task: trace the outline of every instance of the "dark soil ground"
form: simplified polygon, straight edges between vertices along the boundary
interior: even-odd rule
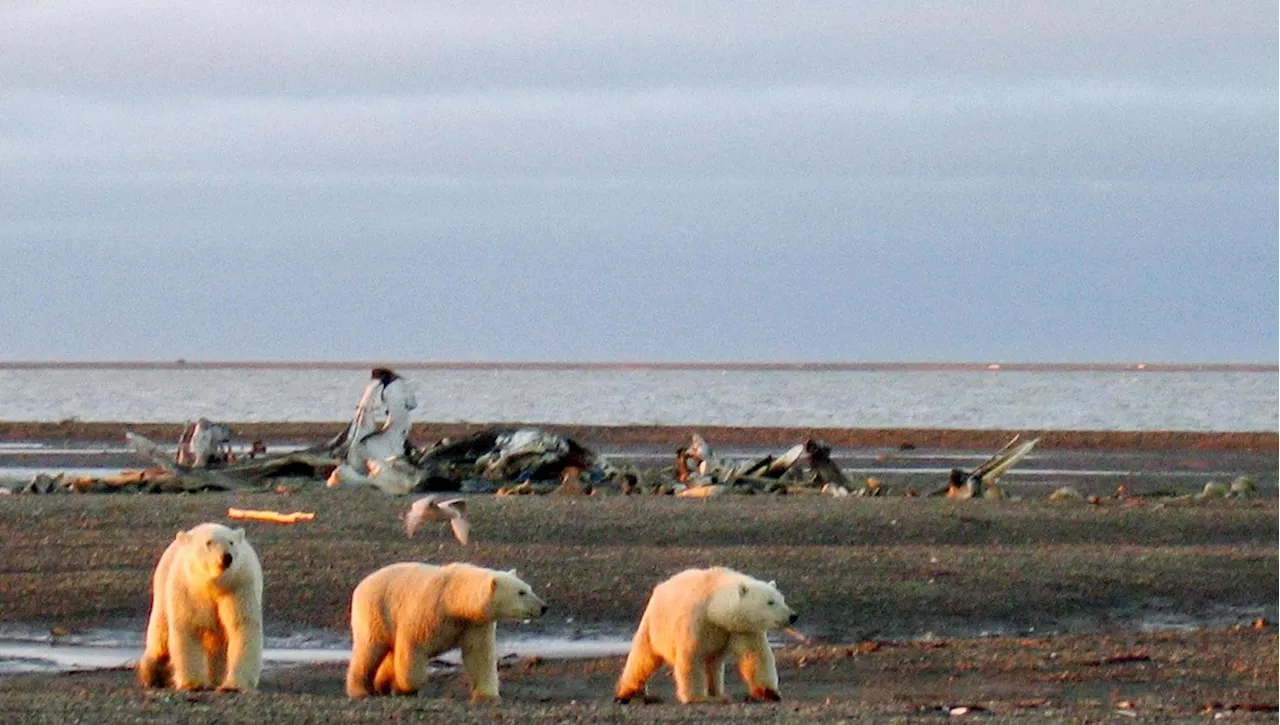
[[[0,677],[0,723],[123,722],[383,723],[394,722],[700,722],[929,721],[962,717],[995,722],[1204,721],[1215,716],[1274,723],[1277,703],[1277,503],[1274,491],[1253,500],[1139,499],[1081,502],[831,498],[819,495],[725,497],[701,501],[658,497],[476,497],[469,504],[473,542],[464,548],[442,528],[408,540],[397,515],[408,503],[367,490],[326,490],[316,484],[290,494],[0,496],[0,538],[6,550],[0,573],[0,624],[74,631],[107,626],[142,632],[149,605],[148,576],[175,531],[206,521],[228,522],[227,507],[314,511],[316,520],[293,525],[241,522],[264,563],[268,636],[313,628],[345,637],[350,591],[364,575],[393,560],[466,561],[498,568],[516,568],[553,607],[545,618],[526,625],[500,625],[500,638],[527,634],[627,637],[655,583],[684,567],[720,564],[775,581],[801,617],[797,627],[810,641],[777,640],[783,703],[682,706],[672,703],[670,676],[660,671],[650,686],[667,704],[620,706],[610,700],[622,659],[515,660],[502,669],[503,702],[471,706],[462,673],[442,670],[419,697],[349,701],[343,694],[341,665],[269,668],[256,695],[144,693],[127,670]],[[1197,623],[1193,630],[1151,629],[1168,622]],[[731,671],[728,692],[739,699],[744,690]]]

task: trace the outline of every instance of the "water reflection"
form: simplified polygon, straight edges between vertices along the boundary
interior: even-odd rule
[[[0,675],[7,674],[130,668],[136,665],[142,651],[142,644],[124,644],[138,638],[132,633],[95,632],[85,636],[63,638],[9,631],[0,636]],[[576,639],[564,637],[531,637],[498,641],[498,651],[502,657],[537,656],[552,659],[592,658],[627,654],[630,642],[622,639]],[[332,642],[317,646],[313,636],[285,638],[285,640],[312,640],[309,646],[269,646],[264,649],[264,668],[308,664],[345,663],[350,659],[349,646]],[[435,659],[450,665],[459,664],[459,653],[455,649]]]

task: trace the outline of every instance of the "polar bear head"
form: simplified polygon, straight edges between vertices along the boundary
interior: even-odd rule
[[[232,577],[247,566],[247,561],[251,553],[243,529],[232,529],[217,523],[205,523],[177,534],[176,540],[184,553],[184,560],[191,571],[200,575],[202,579],[209,581]]]
[[[723,580],[711,595],[707,608],[707,615],[712,623],[728,631],[741,633],[758,632],[784,628],[795,622],[798,616],[787,604],[783,596],[772,582],[765,582],[737,572],[726,571]]]
[[[515,570],[500,571],[463,563],[452,563],[439,568],[437,575],[443,582],[447,592],[441,597],[450,616],[472,621],[524,620],[542,615],[548,607],[532,590],[530,586],[518,577]]]
[[[536,595],[528,584],[518,577],[515,569],[507,571],[493,571],[490,605],[491,617],[496,620],[522,620],[540,616],[547,610],[547,605]]]

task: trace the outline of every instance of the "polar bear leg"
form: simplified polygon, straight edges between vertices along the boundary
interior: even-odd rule
[[[169,634],[169,617],[165,584],[173,556],[171,549],[166,549],[157,565],[152,582],[152,607],[146,630],[144,653],[138,664],[138,675],[140,683],[146,688],[161,688],[170,685],[172,676],[168,638]]]
[[[725,694],[724,679],[724,659],[723,655],[706,658],[705,664],[708,692],[708,696],[713,699],[718,699],[723,698]]]
[[[219,620],[223,624],[225,660],[220,663],[215,659],[214,677],[224,676],[218,689],[224,691],[254,691],[257,687],[262,667],[262,654],[263,636],[261,619],[253,611],[243,612],[246,603],[227,598],[219,602]]]
[[[223,679],[226,665],[226,640],[223,634],[216,632],[205,632],[201,638],[201,645],[209,673],[209,681],[211,685],[218,683]]]
[[[738,655],[738,668],[744,682],[748,685],[750,696],[756,699],[774,701],[780,700],[779,687],[775,659],[765,633],[758,633],[734,635],[730,646]]]
[[[162,599],[158,598],[148,622],[144,653],[138,664],[138,675],[141,685],[146,688],[161,688],[167,686],[171,679],[170,655],[168,641],[168,622]]]
[[[395,671],[395,661],[394,654],[388,649],[377,668],[373,681],[373,692],[379,695],[389,695],[393,694]]]
[[[145,688],[162,688],[167,686],[171,681],[172,674],[168,654],[154,654],[147,651],[140,660],[137,671],[140,684]]]
[[[654,651],[643,625],[635,636],[622,674],[615,688],[615,699],[621,702],[626,702],[637,696],[646,697],[646,682],[663,661]]]
[[[677,650],[673,667],[677,699],[682,703],[705,701],[709,698],[707,677],[708,671],[707,661],[692,650]]]
[[[392,683],[392,694],[413,695],[426,683],[428,662],[431,655],[409,638],[398,634],[392,652],[394,675]]]
[[[357,634],[353,639],[352,655],[348,667],[345,688],[349,697],[362,697],[374,694],[375,673],[378,672],[384,660],[388,658],[391,649],[385,642],[378,640],[371,641],[366,637]]]
[[[471,682],[472,688],[471,698],[473,702],[488,701],[496,701],[500,699],[496,652],[496,621],[469,627],[463,631],[459,643],[463,665]]]
[[[209,664],[206,658],[201,637],[197,634],[175,626],[170,621],[169,642],[174,689],[188,690],[207,689],[210,685]]]

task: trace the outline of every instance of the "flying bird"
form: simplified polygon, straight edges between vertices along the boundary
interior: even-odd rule
[[[463,498],[441,500],[434,496],[425,496],[412,503],[404,517],[407,535],[412,538],[416,530],[424,520],[441,521],[448,521],[455,537],[462,544],[468,544],[470,526],[464,515],[466,502]]]

